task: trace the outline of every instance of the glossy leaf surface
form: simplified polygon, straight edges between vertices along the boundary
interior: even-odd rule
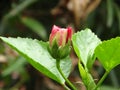
[[[86,29],[84,30],[83,30],[74,34],[72,38],[73,47],[76,53],[79,58],[83,63],[85,67],[91,68],[95,59],[94,52],[94,50],[99,43],[101,42],[99,38],[93,33],[92,33],[90,29]]]
[[[53,58],[51,56],[48,51],[48,43],[36,40],[36,39],[23,38],[17,37],[19,38],[8,38],[2,37],[0,38],[12,47],[12,48],[16,50],[27,59],[30,64],[32,65],[38,70],[50,78],[51,78],[61,84],[64,84],[65,80],[62,77],[58,71],[56,67],[56,60]],[[69,73],[70,75],[71,66],[71,62],[69,57],[67,57],[63,60],[61,60],[60,65],[62,70],[66,77],[68,77]]]
[[[95,48],[95,53],[97,57],[103,66],[106,70],[107,71],[109,71],[119,64],[120,64],[120,37],[118,37],[110,40],[104,41],[103,40],[102,44],[98,45],[96,49]]]

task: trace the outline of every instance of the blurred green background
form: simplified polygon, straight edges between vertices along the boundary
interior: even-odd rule
[[[120,35],[120,0],[1,0],[0,3],[0,34],[1,36],[10,37],[27,37],[35,39],[43,40],[44,41],[48,41],[49,36],[51,29],[54,24],[59,26],[62,27],[72,26],[73,27],[73,31],[76,32],[86,28],[90,28],[101,40],[106,40]],[[24,58],[14,51],[7,45],[1,41],[0,42],[0,90],[64,90],[61,86],[52,80],[48,78],[33,68]],[[120,66],[118,66],[114,69],[113,69],[104,82],[101,90],[120,90]],[[83,88],[80,90],[85,90],[83,85],[82,84],[76,82],[81,82],[81,80],[78,73],[77,66],[77,60],[74,54],[72,53],[73,70],[69,78],[73,83],[74,81],[77,86]],[[98,61],[96,61],[91,72],[96,81],[101,77],[104,72],[104,70],[101,65]]]

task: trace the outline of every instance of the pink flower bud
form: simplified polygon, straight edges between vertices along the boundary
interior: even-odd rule
[[[50,46],[54,46],[52,45],[56,42],[59,47],[62,46],[62,47],[66,45],[67,44],[70,39],[71,41],[72,32],[72,28],[71,27],[65,28],[61,28],[57,26],[54,25],[51,32],[49,39]]]
[[[70,51],[70,42],[72,35],[72,28],[71,27],[65,28],[61,28],[57,26],[54,25],[51,32],[49,39],[49,43],[50,45],[49,49],[50,53],[51,54],[53,58],[57,59],[61,59],[64,58],[69,55]]]

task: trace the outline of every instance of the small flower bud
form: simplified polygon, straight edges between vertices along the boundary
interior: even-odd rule
[[[49,38],[50,50],[51,55],[55,58],[63,58],[67,56],[69,54],[70,50],[70,42],[72,35],[72,28],[71,27],[65,28],[61,28],[57,26],[54,25],[53,27]]]

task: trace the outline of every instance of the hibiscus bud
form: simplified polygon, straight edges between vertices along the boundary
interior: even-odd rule
[[[70,47],[69,49],[70,45],[70,42],[72,34],[72,28],[71,27],[65,28],[61,28],[57,26],[54,25],[53,27],[49,38],[50,50],[51,55],[55,58],[63,58],[69,54],[70,50]]]

